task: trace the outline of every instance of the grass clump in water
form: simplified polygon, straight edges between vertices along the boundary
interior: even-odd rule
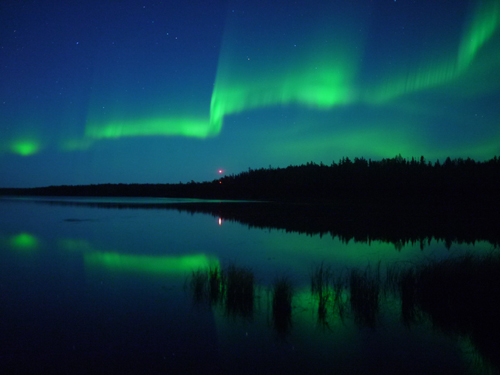
[[[326,267],[322,262],[313,272],[311,278],[311,291],[312,295],[318,297],[318,319],[321,324],[326,324],[327,304],[330,299],[331,293],[330,283],[333,278],[333,274],[330,267]]]
[[[203,302],[207,302],[211,304],[217,303],[222,301],[224,295],[225,289],[224,273],[218,265],[214,267],[210,267],[208,270],[204,269],[193,271],[190,280],[190,289],[192,292],[194,301],[198,303]]]
[[[207,296],[207,291],[208,279],[207,272],[202,270],[196,270],[198,271],[193,271],[191,276],[190,283],[190,288],[192,292],[194,301],[198,303],[205,301]]]
[[[223,297],[225,288],[224,276],[219,266],[213,267],[215,268],[210,267],[208,271],[208,288],[209,286],[208,295],[210,304],[217,303],[221,301]]]
[[[332,291],[333,313],[338,313],[339,317],[343,320],[345,314],[346,308],[346,301],[343,296],[343,292],[346,287],[346,279],[341,275],[333,278],[331,283],[332,287]]]
[[[229,265],[226,269],[222,269],[218,266],[207,270],[199,270],[191,272],[190,287],[195,302],[207,302],[211,305],[221,303],[224,305],[228,313],[245,316],[251,315],[253,311],[254,293],[254,275],[251,270],[233,265]]]
[[[224,281],[226,298],[225,299],[226,309],[229,314],[233,314],[245,316],[251,316],[253,312],[254,294],[254,273],[249,269],[232,265],[230,265],[223,273],[223,277]]]

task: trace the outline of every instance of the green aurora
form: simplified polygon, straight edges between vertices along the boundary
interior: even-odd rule
[[[476,76],[489,74],[500,63],[500,50],[487,45],[489,41],[497,37],[500,21],[500,1],[488,1],[477,6],[465,28],[458,50],[454,53],[455,57],[432,63],[432,59],[423,58],[414,64],[414,70],[382,78],[380,83],[372,88],[357,84],[358,64],[359,58],[353,51],[352,44],[362,44],[352,34],[352,25],[348,26],[326,27],[315,33],[309,32],[311,39],[318,39],[317,35],[329,35],[335,42],[328,45],[320,45],[297,57],[272,44],[266,52],[276,48],[278,52],[270,53],[277,61],[287,61],[285,70],[278,71],[279,63],[275,63],[267,56],[255,62],[250,58],[241,58],[239,51],[250,46],[252,35],[244,37],[246,26],[235,22],[227,27],[210,105],[210,119],[168,118],[147,118],[133,121],[119,120],[103,124],[88,123],[85,132],[85,137],[91,140],[144,136],[178,136],[204,138],[218,135],[227,116],[251,110],[273,106],[298,105],[313,109],[328,110],[340,106],[346,106],[358,103],[366,103],[370,105],[389,105],[400,97],[416,92],[444,86],[466,77],[473,81]],[[401,152],[406,155],[423,153],[416,147],[401,148],[401,143],[397,141],[386,149],[375,151],[378,156],[390,156]],[[349,149],[359,149],[361,144],[367,147],[372,143],[361,134],[351,137],[345,146]],[[488,61],[478,58],[483,49],[488,51]],[[326,24],[328,17],[321,16],[318,24]],[[480,93],[480,89],[471,91],[476,95]],[[386,134],[380,134],[378,138],[384,138]],[[355,143],[350,147],[349,142]]]
[[[108,138],[113,139],[124,137],[150,136],[154,135],[169,136],[179,135],[187,137],[204,138],[220,133],[220,126],[213,126],[207,120],[186,119],[182,118],[178,119],[158,118],[152,119],[145,119],[138,121],[117,121],[104,126],[88,126],[86,129],[86,137],[93,140],[104,139]]]
[[[412,71],[407,71],[395,79],[383,79],[387,84],[381,84],[373,90],[368,90],[363,96],[365,102],[373,104],[382,104],[404,95],[445,85],[458,80],[464,76],[471,76],[468,83],[473,85],[477,75],[488,75],[500,62],[500,51],[493,46],[487,46],[488,41],[493,38],[500,25],[500,3],[496,0],[477,5],[471,21],[462,37],[455,59],[450,59],[428,63],[433,59],[424,59],[416,64],[418,68]],[[483,47],[487,50],[487,56],[482,56],[482,61],[476,61]],[[470,91],[477,95],[479,90]]]
[[[27,140],[25,141],[19,141],[12,144],[11,147],[12,152],[16,153],[22,156],[27,156],[32,155],[38,152],[40,149],[39,143],[35,140]]]

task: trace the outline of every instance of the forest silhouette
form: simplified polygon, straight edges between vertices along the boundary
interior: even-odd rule
[[[452,202],[459,205],[494,204],[499,203],[500,169],[500,160],[496,156],[492,159],[482,162],[471,159],[446,159],[443,163],[426,161],[424,157],[408,160],[399,155],[393,158],[375,161],[358,158],[342,158],[339,162],[328,165],[311,162],[298,166],[289,166],[285,168],[250,169],[237,175],[231,174],[212,181],[171,184],[107,184],[39,187],[35,188],[0,188],[0,195],[78,196],[121,197],[159,197],[237,200],[256,200],[298,202],[336,202],[353,199],[357,201],[388,204],[397,201],[405,201]]]

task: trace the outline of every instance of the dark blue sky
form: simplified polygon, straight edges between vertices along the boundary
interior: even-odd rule
[[[157,183],[215,179],[219,168],[235,174],[250,168],[285,166],[313,161],[328,164],[345,156],[378,159],[400,155],[408,157],[424,155],[429,160],[460,157],[484,160],[500,154],[500,0],[466,1],[357,0],[327,1],[242,0],[234,1],[7,1],[0,3],[0,186],[12,187],[119,182]]]

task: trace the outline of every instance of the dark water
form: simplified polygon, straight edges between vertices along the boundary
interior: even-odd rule
[[[128,207],[90,205],[108,200],[87,200],[81,205],[49,203],[32,200],[2,199],[0,204],[0,368],[5,373],[65,373],[158,374],[199,372],[236,374],[243,373],[357,373],[468,374],[495,372],[467,335],[455,335],[440,329],[424,316],[409,325],[401,316],[401,301],[396,294],[381,293],[375,324],[359,324],[351,310],[342,314],[329,307],[323,317],[318,315],[318,298],[311,293],[311,275],[322,263],[339,275],[355,268],[384,274],[387,265],[408,266],[458,256],[464,253],[484,254],[496,251],[491,243],[483,240],[459,244],[433,238],[397,245],[380,239],[366,242],[346,241],[331,235],[308,235],[283,229],[257,228],[212,215],[157,207],[141,208],[142,204],[170,203],[165,200],[116,200],[110,203],[133,204]],[[250,269],[256,280],[251,312],[247,314],[230,313],[225,305],[194,301],[191,285],[192,272],[231,264]],[[272,316],[271,288],[275,279],[286,275],[294,287],[290,324],[285,331],[278,330]],[[345,291],[342,298],[348,302],[349,294]]]

